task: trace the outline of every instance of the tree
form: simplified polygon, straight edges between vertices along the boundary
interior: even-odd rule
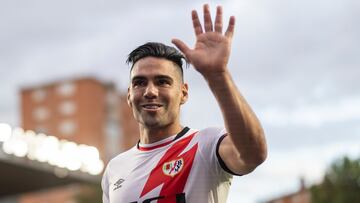
[[[327,171],[321,184],[317,185],[311,187],[312,201],[314,203],[360,203],[360,159],[352,160],[346,157],[345,157],[334,162]]]

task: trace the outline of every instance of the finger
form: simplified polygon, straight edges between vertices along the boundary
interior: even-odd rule
[[[172,39],[172,41],[171,41],[183,54],[187,57],[189,53],[190,49],[184,42],[178,39]]]
[[[209,6],[210,5],[206,4],[203,6],[204,18],[204,24],[205,32],[212,32],[213,30],[213,26],[211,18],[210,9],[209,11]]]
[[[232,38],[234,32],[235,26],[235,17],[233,16],[231,16],[229,20],[229,24],[227,29],[225,33],[225,36],[231,38]]]
[[[217,9],[215,21],[215,23],[214,27],[216,32],[222,33],[222,26],[223,28],[222,19],[223,18],[222,15],[223,15],[222,12],[222,7],[220,6],[218,6]]]
[[[202,27],[199,19],[198,16],[197,12],[194,10],[193,9],[192,14],[193,27],[196,35],[198,35],[202,33],[203,33]]]

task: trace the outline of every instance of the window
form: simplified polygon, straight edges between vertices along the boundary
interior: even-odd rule
[[[65,101],[61,103],[59,107],[59,112],[63,115],[70,115],[74,114],[74,113],[76,110],[76,106],[74,102],[72,101]]]
[[[43,107],[40,106],[40,107],[35,108],[32,113],[33,117],[36,121],[43,121],[49,118],[50,114],[50,113],[47,108]]]
[[[63,135],[71,135],[75,132],[76,128],[76,123],[74,121],[70,120],[66,120],[64,121],[63,121],[59,124],[58,129]]]
[[[34,90],[31,94],[32,100],[36,102],[40,102],[44,101],[47,95],[46,91],[43,89],[36,89],[38,90]]]
[[[64,97],[68,97],[74,94],[76,89],[76,87],[74,83],[70,82],[63,82],[65,83],[61,83],[58,87],[57,85],[56,91],[58,94]]]

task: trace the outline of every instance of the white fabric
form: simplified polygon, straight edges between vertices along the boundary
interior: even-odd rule
[[[190,154],[190,150],[195,152],[193,156],[193,163],[187,178],[182,179],[186,181],[183,191],[187,203],[222,203],[226,202],[227,196],[231,183],[232,175],[228,173],[220,166],[219,161],[216,155],[216,146],[220,137],[226,133],[224,129],[218,128],[207,128],[199,131],[191,129],[182,137],[166,145],[147,151],[141,151],[136,146],[112,159],[108,164],[102,179],[103,197],[103,202],[107,203],[158,202],[166,202],[164,203],[177,202],[174,199],[170,200],[170,196],[174,198],[176,191],[165,191],[171,188],[181,188],[181,182],[174,182],[176,177],[186,173],[185,167],[192,163],[186,159],[186,154]],[[165,177],[169,182],[162,181],[158,178],[154,178],[155,181],[160,181],[161,184],[156,184],[141,196],[147,182],[149,181],[151,173],[166,154],[171,154],[171,151],[187,140],[190,140],[177,156],[173,157],[164,164],[161,165],[163,174],[159,174],[159,177]],[[151,144],[151,147],[164,143],[164,140]]]

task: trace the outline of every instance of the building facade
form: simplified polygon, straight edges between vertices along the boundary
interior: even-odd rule
[[[80,78],[78,79],[59,81],[43,85],[26,88],[21,90],[21,109],[22,127],[26,130],[32,130],[38,133],[42,133],[55,136],[61,140],[63,139],[81,144],[94,146],[98,149],[100,157],[106,163],[117,154],[130,148],[139,140],[138,124],[133,118],[131,109],[127,106],[126,94],[120,94],[113,84],[100,81],[94,78]],[[74,185],[51,189],[22,195],[18,198],[18,202],[23,203],[46,203],[50,202],[55,203],[59,202],[76,203],[75,197],[84,190],[84,186],[76,184]]]

